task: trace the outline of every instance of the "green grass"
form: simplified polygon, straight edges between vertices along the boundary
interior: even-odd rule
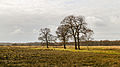
[[[17,47],[9,46],[10,47],[6,46],[8,47],[0,47],[0,67],[88,67],[86,66],[93,67],[120,67],[120,53],[119,48],[107,47],[88,47],[91,49],[89,50],[88,51],[86,47],[81,47],[81,50],[74,50],[74,47],[68,47],[68,49],[64,49],[60,47],[57,48],[51,47],[47,49],[47,48],[39,46],[40,47],[20,47],[22,46]]]

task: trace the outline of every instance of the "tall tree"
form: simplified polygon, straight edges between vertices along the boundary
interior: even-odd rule
[[[82,33],[85,29],[86,31],[87,26],[86,28],[87,23],[85,21],[84,16],[75,16],[71,15],[66,17],[65,17],[61,23],[61,24],[66,25],[68,25],[69,29],[69,32],[73,37],[75,44],[75,49],[77,49],[77,45],[78,45],[78,49],[80,49],[80,36],[82,35],[79,35],[84,33]]]
[[[85,21],[85,17],[83,16],[76,16],[75,20],[76,19],[77,20],[73,23],[75,23],[75,27],[77,35],[77,41],[79,51],[80,49],[80,37],[82,36],[83,32],[84,31],[88,28],[86,27],[87,23]]]
[[[64,49],[66,49],[66,41],[68,41],[68,40],[70,36],[71,35],[68,35],[69,28],[68,25],[62,25],[58,27],[56,33],[58,37],[64,44]]]
[[[49,42],[55,40],[53,38],[55,37],[51,34],[50,33],[50,29],[48,28],[43,28],[41,29],[40,30],[40,35],[39,33],[40,37],[39,35],[38,40],[42,40],[41,41],[46,43],[47,48],[50,48],[48,46]]]
[[[77,49],[77,41],[76,37],[77,39],[76,35],[76,31],[74,21],[75,23],[75,16],[72,15],[70,16],[65,17],[61,23],[63,25],[68,25],[69,29],[69,32],[73,37],[75,44],[75,49]]]

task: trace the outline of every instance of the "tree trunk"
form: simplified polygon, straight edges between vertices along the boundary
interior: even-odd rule
[[[46,41],[47,48],[49,48],[48,45],[48,41]]]
[[[75,50],[77,50],[77,44],[76,37],[74,35],[75,45]]]
[[[77,41],[78,45],[78,49],[80,50],[80,42],[78,37],[78,43]]]
[[[78,49],[80,50],[80,42],[79,35],[79,31],[77,34],[77,39],[78,43],[77,41],[78,45]]]
[[[64,39],[64,49],[66,49],[66,43]]]
[[[46,42],[47,48],[49,48],[48,45],[48,40],[46,35]]]
[[[65,37],[63,41],[64,43],[64,49],[66,49],[66,41]]]

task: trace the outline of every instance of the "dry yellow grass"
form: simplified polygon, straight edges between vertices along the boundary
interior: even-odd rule
[[[1,47],[8,47],[6,48],[15,47],[23,48],[36,49],[46,49],[59,50],[69,51],[76,52],[87,52],[98,53],[111,54],[120,54],[120,50],[119,52],[120,46],[88,46],[88,47],[87,49],[87,46],[81,46],[81,50],[76,50],[75,51],[74,46],[67,46],[67,49],[64,49],[63,46],[49,46],[49,48],[46,48],[46,46],[0,46]],[[88,49],[89,48],[89,51]]]
[[[63,46],[49,46],[49,50],[50,49],[55,50],[61,50],[59,51],[63,50],[66,51],[79,52],[86,52],[99,53],[112,54],[120,54],[120,50],[119,52],[120,46],[88,46],[88,47],[87,49],[87,46],[81,46],[81,50],[76,50],[75,51],[74,46],[67,46],[67,49],[64,49]],[[1,47],[5,47],[9,48],[14,47],[12,48],[16,47],[21,48],[36,49],[48,49],[48,48],[45,47],[47,46],[0,46]],[[88,49],[89,48],[89,51]]]
[[[120,46],[87,46],[91,49],[120,49]],[[28,47],[31,48],[46,48],[46,46],[0,46],[1,47],[15,47],[28,48]],[[63,46],[49,46],[49,48],[63,48]],[[74,49],[74,46],[67,46],[67,49]],[[81,49],[86,49],[88,47],[86,46],[81,46]]]

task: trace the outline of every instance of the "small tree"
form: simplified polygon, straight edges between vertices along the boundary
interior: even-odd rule
[[[81,40],[84,40],[88,42],[92,40],[93,40],[92,34],[93,35],[94,34],[93,30],[89,29],[86,29],[86,31],[84,31],[84,35],[81,36]],[[89,51],[88,44],[90,43],[87,43],[87,48]]]
[[[93,30],[89,29],[87,29],[86,32],[85,36],[86,34],[86,40],[88,41],[93,40],[92,34],[93,35],[94,34]]]
[[[49,48],[48,45],[51,40],[52,42],[54,37],[51,33],[50,35],[50,29],[48,28],[42,28],[44,29],[40,29],[40,35],[39,33],[40,37],[39,35],[38,40],[40,40],[45,43],[46,43],[47,48]]]
[[[69,34],[68,36],[69,27],[66,25],[62,25],[58,27],[56,32],[57,36],[64,44],[64,49],[66,49],[66,40],[67,42],[70,36]]]

